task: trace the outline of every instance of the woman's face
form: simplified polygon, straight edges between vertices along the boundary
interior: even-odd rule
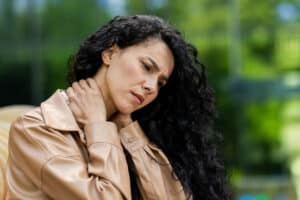
[[[164,42],[158,39],[149,39],[142,43],[122,49],[116,47],[112,50],[106,75],[107,86],[111,97],[117,110],[122,113],[129,114],[149,104],[156,98],[161,87],[163,87],[167,82],[174,68],[174,60],[172,52]]]

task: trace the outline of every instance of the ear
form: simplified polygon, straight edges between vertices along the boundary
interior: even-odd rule
[[[113,55],[119,52],[119,48],[118,45],[114,44],[116,45],[114,45],[111,47],[107,49],[106,49],[103,51],[102,52],[101,56],[103,63],[104,64],[108,66],[112,63],[111,62]]]

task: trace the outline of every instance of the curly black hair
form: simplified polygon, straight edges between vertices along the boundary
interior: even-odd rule
[[[72,56],[69,63],[68,82],[71,86],[72,82],[87,78],[95,75],[102,63],[101,56],[102,51],[116,44],[121,48],[125,48],[132,45],[140,43],[150,38],[158,38],[167,44],[173,53],[175,66],[167,84],[160,90],[159,94],[155,100],[145,107],[131,114],[133,119],[138,119],[139,123],[150,140],[161,148],[168,158],[173,168],[174,177],[178,177],[182,184],[187,195],[193,197],[193,199],[210,200],[223,200],[230,199],[230,193],[227,186],[227,179],[223,162],[220,158],[217,148],[220,143],[221,135],[213,129],[214,121],[216,116],[214,95],[213,91],[208,85],[205,70],[205,66],[198,60],[196,47],[184,41],[182,34],[180,32],[157,16],[141,15],[119,17],[115,17],[86,39],[82,44],[76,54]],[[132,178],[133,199],[140,199],[136,182]],[[135,172],[130,170],[131,174]]]

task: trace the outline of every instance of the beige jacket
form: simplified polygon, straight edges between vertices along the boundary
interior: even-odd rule
[[[128,151],[129,158],[133,164],[139,189],[144,199],[179,200],[186,199],[180,182],[175,180],[172,174],[172,169],[164,153],[147,139],[137,121],[118,131],[116,125],[111,122],[90,125],[81,130],[78,126],[66,101],[59,89],[54,94],[39,107],[18,118],[11,126],[9,140],[9,154],[6,173],[6,199],[28,199],[32,200],[53,199],[103,199],[114,200],[123,199],[130,200],[131,196],[130,180],[127,161],[125,157],[124,151]]]

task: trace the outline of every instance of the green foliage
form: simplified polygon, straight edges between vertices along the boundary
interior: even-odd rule
[[[280,142],[280,135],[282,123],[281,116],[280,112],[282,107],[282,103],[280,101],[271,100],[261,103],[252,103],[246,107],[246,114],[245,119],[247,123],[244,134],[245,134],[243,138],[242,143],[243,148],[253,153],[247,155],[245,162],[249,162],[245,166],[250,169],[255,170],[251,165],[254,164],[259,165],[257,164],[264,163],[266,166],[266,160],[271,161],[273,160],[278,162],[277,158],[280,158],[278,150],[276,151],[279,146]],[[270,173],[268,170],[263,173]]]

